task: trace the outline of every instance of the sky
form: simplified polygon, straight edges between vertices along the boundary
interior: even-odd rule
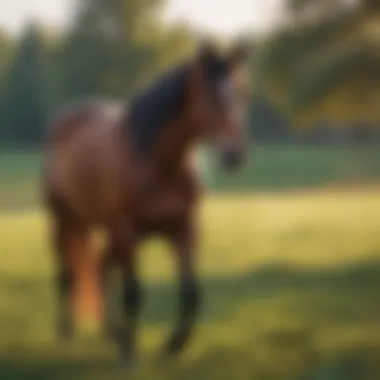
[[[200,30],[216,33],[220,35],[231,36],[238,34],[248,29],[258,32],[268,30],[280,20],[283,0],[168,0],[168,4],[164,12],[164,19],[169,23],[182,21]],[[45,24],[50,25],[63,26],[70,20],[70,16],[75,0],[0,0],[0,26],[14,32],[18,32],[27,19],[38,18]]]
[[[177,21],[181,20],[198,29],[215,32],[222,35],[231,35],[238,34],[246,30],[260,31],[264,31],[276,24],[280,19],[283,0],[172,0],[166,12],[166,19],[170,21]]]

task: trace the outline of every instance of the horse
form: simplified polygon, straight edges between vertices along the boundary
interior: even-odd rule
[[[137,272],[137,249],[143,241],[154,234],[158,234],[170,242],[174,252],[179,276],[179,310],[178,321],[163,350],[168,354],[179,354],[189,342],[200,311],[200,293],[196,267],[196,257],[198,238],[196,222],[197,208],[202,191],[201,182],[191,157],[195,147],[200,143],[209,144],[220,157],[221,165],[233,172],[244,164],[247,150],[245,127],[245,102],[233,77],[245,63],[248,51],[239,44],[226,52],[207,42],[185,61],[172,67],[126,102],[106,98],[79,102],[60,113],[52,123],[46,140],[43,179],[42,183],[45,204],[51,219],[51,241],[56,267],[55,281],[58,304],[57,325],[58,338],[71,338],[74,330],[75,310],[92,305],[94,312],[102,310],[104,329],[110,333],[115,341],[122,361],[129,367],[138,357],[136,333],[142,301],[141,287]],[[122,287],[121,305],[125,321],[116,326],[107,313],[107,292],[111,271],[115,267],[121,271]],[[101,227],[107,238],[103,253],[95,252],[90,237],[94,226]],[[77,300],[79,282],[87,284],[86,300]]]

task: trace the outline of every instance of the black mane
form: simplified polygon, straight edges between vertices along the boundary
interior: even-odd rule
[[[129,106],[128,119],[131,130],[134,147],[139,154],[146,154],[150,152],[157,137],[163,127],[176,113],[180,111],[184,103],[186,80],[189,71],[190,65],[185,63],[167,72],[155,82],[132,98]],[[220,57],[216,57],[210,61],[204,63],[204,69],[211,97],[215,91],[215,85],[220,78],[228,75],[228,64],[226,60]]]
[[[185,90],[185,82],[188,70],[188,65],[181,65],[167,72],[150,86],[133,97],[130,103],[128,115],[133,141],[138,152],[144,154],[150,151],[157,136],[163,127],[170,119],[174,115],[180,110],[184,102]]]

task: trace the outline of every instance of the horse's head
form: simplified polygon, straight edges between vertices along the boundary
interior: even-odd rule
[[[205,140],[218,150],[221,156],[222,165],[230,169],[235,169],[243,163],[246,150],[246,135],[245,118],[247,98],[242,92],[236,76],[243,70],[246,57],[246,50],[241,46],[233,48],[228,54],[221,54],[214,46],[207,44],[201,48],[198,54],[190,85],[192,90],[191,95],[193,116],[197,117],[197,124],[202,128],[201,133]]]

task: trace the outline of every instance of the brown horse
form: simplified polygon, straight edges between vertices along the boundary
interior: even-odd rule
[[[179,353],[191,335],[199,307],[199,292],[197,284],[195,265],[196,241],[195,215],[197,202],[200,193],[196,173],[189,158],[194,146],[201,141],[210,143],[221,153],[222,163],[229,168],[238,167],[243,160],[245,149],[245,136],[242,99],[233,78],[236,71],[244,63],[244,49],[236,48],[224,55],[208,43],[200,49],[194,58],[176,67],[131,100],[128,109],[120,102],[108,100],[96,100],[75,106],[65,112],[55,121],[47,142],[44,182],[46,202],[53,221],[52,242],[56,253],[59,308],[58,330],[61,336],[69,337],[73,331],[74,301],[78,282],[86,282],[87,289],[92,288],[86,295],[87,308],[95,304],[91,294],[98,297],[106,294],[107,276],[111,267],[121,267],[123,287],[122,307],[127,319],[118,329],[111,328],[107,312],[109,308],[103,307],[105,324],[114,334],[124,361],[129,365],[136,356],[135,334],[141,302],[139,282],[136,270],[136,250],[143,239],[156,232],[171,241],[176,254],[180,285],[180,312],[178,324],[166,346],[168,353]],[[93,226],[100,226],[107,234],[107,246],[103,255],[92,255],[89,233]]]

